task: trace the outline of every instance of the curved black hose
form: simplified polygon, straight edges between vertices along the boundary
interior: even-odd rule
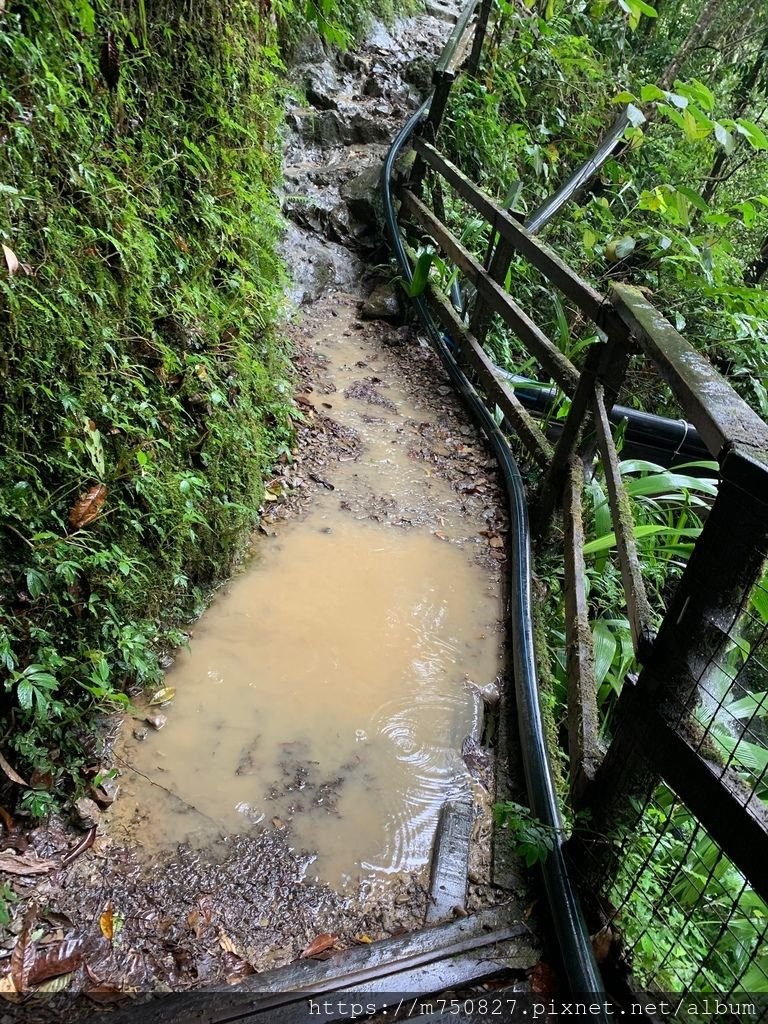
[[[462,398],[484,431],[498,461],[505,485],[509,507],[511,528],[510,557],[510,603],[517,712],[526,785],[532,813],[555,835],[555,845],[541,866],[552,920],[570,990],[575,993],[603,993],[603,985],[595,962],[587,929],[563,852],[563,826],[547,749],[540,705],[534,653],[534,641],[530,583],[531,579],[530,533],[524,484],[508,443],[486,406],[456,361],[422,297],[413,300],[420,318],[438,355]],[[385,219],[393,248],[406,283],[412,280],[412,270],[398,227],[392,192],[392,173],[398,154],[428,110],[429,99],[409,120],[397,135],[386,157],[382,174],[382,189]]]

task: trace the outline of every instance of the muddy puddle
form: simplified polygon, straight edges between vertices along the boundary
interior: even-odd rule
[[[471,684],[492,682],[500,672],[499,584],[477,564],[478,526],[463,515],[455,489],[419,459],[413,439],[436,415],[419,407],[387,373],[387,362],[351,331],[352,313],[342,307],[332,326],[315,340],[316,355],[324,365],[322,385],[303,406],[309,415],[332,417],[353,440],[354,455],[331,465],[310,510],[257,543],[253,560],[196,624],[189,650],[180,653],[165,682],[177,691],[164,728],[137,741],[130,720],[116,754],[126,766],[121,778],[122,793],[113,810],[112,834],[142,848],[151,858],[185,840],[214,853],[222,836],[263,829],[286,829],[291,847],[315,853],[306,875],[339,887],[418,868],[428,861],[440,806],[446,799],[466,794],[473,783],[461,755],[462,741],[475,727],[479,701]]]

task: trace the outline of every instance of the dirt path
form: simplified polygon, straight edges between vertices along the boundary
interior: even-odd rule
[[[335,949],[421,927],[428,904],[428,856],[440,804],[456,785],[474,807],[468,910],[509,897],[493,885],[491,858],[492,760],[473,744],[460,750],[464,728],[470,735],[480,702],[472,682],[488,687],[504,664],[501,589],[506,525],[496,469],[425,342],[398,318],[386,292],[364,307],[370,285],[365,267],[383,258],[374,185],[387,141],[417,101],[429,60],[451,28],[443,16],[424,15],[399,22],[392,31],[377,24],[363,49],[333,60],[311,45],[294,71],[314,106],[292,107],[286,158],[286,211],[291,218],[284,251],[294,278],[293,299],[306,303],[294,328],[299,408],[303,414],[294,455],[277,465],[254,550],[256,564],[295,549],[307,527],[345,542],[375,528],[388,544],[401,535],[414,563],[443,565],[439,588],[452,576],[479,583],[476,607],[466,608],[457,592],[453,608],[475,632],[438,665],[437,675],[452,674],[456,695],[425,706],[422,719],[387,719],[399,756],[360,790],[356,815],[343,810],[355,786],[346,750],[338,755],[344,770],[324,774],[323,753],[294,754],[287,772],[275,760],[260,768],[246,744],[229,776],[238,786],[245,775],[257,809],[264,803],[256,789],[274,774],[273,807],[261,812],[233,820],[219,814],[228,782],[217,776],[207,789],[184,790],[184,780],[157,768],[167,737],[182,735],[183,689],[168,710],[168,732],[148,733],[142,723],[129,722],[117,750],[123,791],[107,820],[99,820],[95,844],[67,868],[18,880],[21,908],[37,905],[37,942],[41,951],[69,938],[78,944],[66,985],[107,1001],[127,991],[219,985],[292,961],[320,934],[332,935]],[[429,764],[418,763],[416,797],[397,774],[410,756],[426,749],[424,739],[444,714],[453,740],[431,750]],[[32,854],[55,857],[77,840],[68,828],[55,824],[34,834]],[[405,827],[378,837],[375,820],[386,820],[391,797],[393,822],[418,804]],[[354,553],[344,567],[350,578],[375,580],[376,564],[355,571]],[[329,809],[340,840],[323,863]],[[393,650],[400,651],[413,630],[408,617]],[[248,570],[216,604],[234,600]],[[355,834],[370,817],[372,831],[354,848]],[[200,778],[211,776],[206,760],[197,747]],[[362,318],[360,309],[394,316],[394,320]],[[232,748],[232,733],[223,724],[221,750]],[[168,678],[170,686],[183,670],[184,656]],[[194,629],[204,643],[206,618]],[[465,666],[485,674],[472,680]]]

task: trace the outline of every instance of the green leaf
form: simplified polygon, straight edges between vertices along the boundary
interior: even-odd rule
[[[746,137],[748,142],[756,149],[761,150],[768,149],[768,138],[762,129],[756,124],[743,118],[738,118],[735,123],[736,130]]]
[[[33,695],[34,691],[31,682],[27,679],[22,678],[18,681],[17,688],[17,699],[21,708],[25,710],[30,710],[33,702]]]
[[[735,140],[733,135],[719,122],[714,122],[714,133],[716,141],[720,144],[729,156],[735,149]]]
[[[667,99],[667,93],[656,85],[652,84],[647,84],[642,87],[640,91],[640,97],[643,102],[664,101]]]
[[[636,540],[640,540],[654,536],[665,535],[676,539],[682,536],[698,537],[701,532],[700,528],[684,528],[680,529],[658,524],[641,524],[634,527],[633,532]],[[616,534],[612,531],[606,535],[585,544],[583,551],[585,555],[597,554],[611,549],[616,546]]]
[[[738,719],[750,718],[754,716],[763,718],[768,717],[768,691],[763,691],[750,694],[736,701],[726,705],[725,710],[728,714]]]
[[[687,198],[692,205],[701,212],[706,212],[710,209],[707,203],[700,194],[700,193],[689,187],[684,185],[677,185],[676,190]]]
[[[637,98],[631,93],[625,90],[613,97],[613,102],[623,104],[635,102]]]
[[[595,673],[595,681],[597,688],[603,683],[611,668],[617,649],[617,640],[611,629],[603,619],[597,619],[592,625],[592,631],[594,651]]]
[[[406,292],[410,298],[415,298],[421,296],[426,289],[429,278],[429,273],[433,262],[435,258],[435,253],[431,250],[423,250],[418,256],[415,264],[412,281],[406,287]]]
[[[646,121],[646,118],[642,110],[633,103],[629,103],[626,110],[627,117],[633,127],[638,127]]]

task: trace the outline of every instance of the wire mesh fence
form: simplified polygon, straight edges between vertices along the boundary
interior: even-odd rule
[[[602,912],[620,943],[622,956],[636,989],[676,993],[695,998],[712,993],[723,999],[736,995],[768,993],[768,905],[746,878],[681,799],[654,774],[655,766],[651,757],[646,760],[648,797],[635,800],[610,853],[613,867],[601,892]],[[743,783],[744,804],[768,800],[768,577],[764,576],[733,609],[709,622],[721,639],[701,655],[695,704],[678,714],[677,727],[683,730],[694,722],[697,752],[716,765],[719,774],[735,773]]]

